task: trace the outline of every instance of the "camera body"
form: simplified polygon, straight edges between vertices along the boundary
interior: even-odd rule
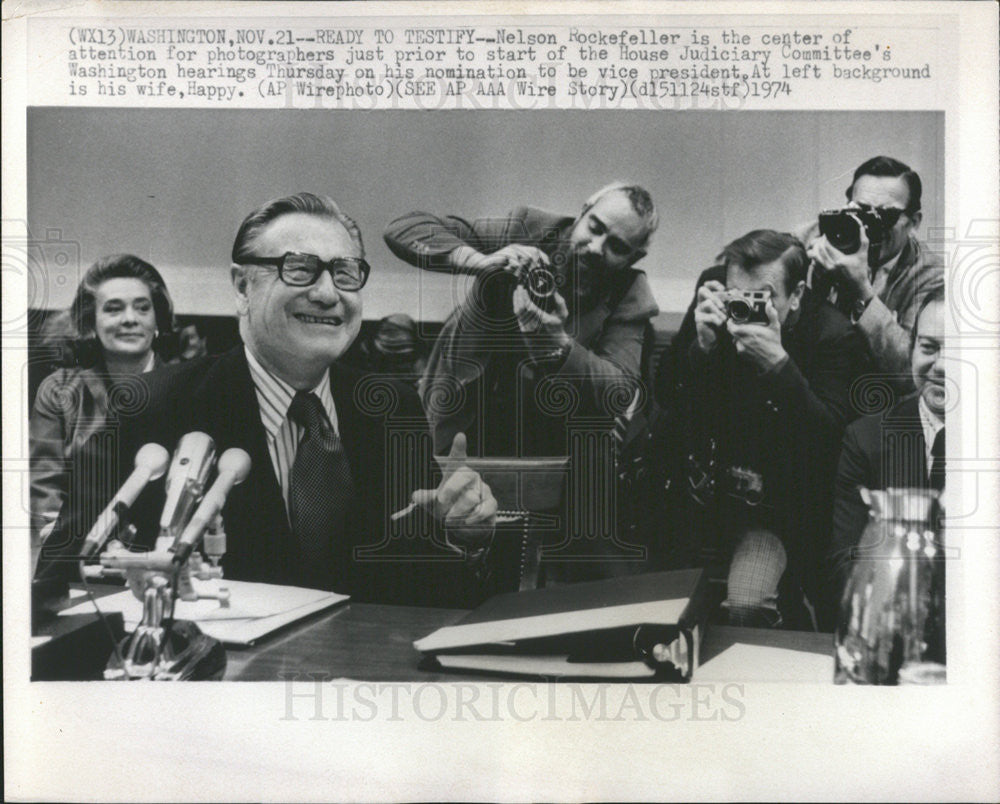
[[[769,324],[766,307],[770,294],[767,290],[748,291],[727,290],[724,302],[727,316],[735,322],[740,324],[751,323]]]
[[[886,210],[875,207],[862,206],[820,211],[818,218],[820,232],[832,246],[844,254],[855,254],[860,248],[861,227],[864,226],[865,233],[871,247],[876,247],[881,244],[898,219],[898,214],[895,220],[889,220],[889,213],[897,210]]]

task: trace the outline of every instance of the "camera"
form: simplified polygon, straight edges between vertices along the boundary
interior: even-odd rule
[[[725,308],[728,317],[738,324],[753,323],[769,324],[766,308],[767,302],[770,297],[770,293],[764,290],[752,291],[728,290],[725,297]]]
[[[558,283],[556,276],[549,268],[538,265],[523,270],[518,283],[525,288],[531,301],[542,310],[546,312],[552,312],[555,308],[555,295]]]
[[[856,207],[826,210],[819,213],[819,230],[826,238],[831,245],[844,254],[854,254],[859,250],[862,225],[871,247],[880,245],[898,220],[903,211],[899,209],[860,205]]]

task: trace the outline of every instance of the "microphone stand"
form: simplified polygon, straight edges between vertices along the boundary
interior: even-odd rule
[[[216,515],[206,539],[206,545],[211,545],[208,562],[197,552],[192,553],[187,561],[179,565],[174,561],[175,553],[169,549],[172,539],[160,537],[155,550],[147,553],[133,553],[117,542],[111,542],[101,558],[102,576],[122,575],[143,603],[142,619],[133,633],[125,637],[116,653],[111,656],[104,673],[105,680],[220,680],[226,668],[226,651],[219,641],[203,633],[195,622],[174,619],[173,612],[177,600],[192,601],[214,598],[224,608],[229,607],[229,590],[221,587],[214,593],[199,592],[193,587],[192,579],[209,580],[222,578],[222,568],[217,564],[225,550],[225,534],[221,515]]]

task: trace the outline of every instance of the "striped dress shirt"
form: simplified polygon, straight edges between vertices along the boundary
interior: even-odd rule
[[[288,410],[296,391],[293,387],[264,368],[249,349],[245,347],[247,361],[256,392],[261,418],[267,437],[268,447],[274,470],[280,486],[287,513],[289,509],[290,476],[298,445],[304,432],[302,427],[287,417]],[[324,372],[321,382],[311,391],[317,395],[335,433],[339,436],[338,420],[330,386],[329,372]]]
[[[945,426],[945,422],[930,410],[921,393],[918,403],[918,407],[924,440],[926,464],[929,479],[934,463],[933,448],[938,432]]]

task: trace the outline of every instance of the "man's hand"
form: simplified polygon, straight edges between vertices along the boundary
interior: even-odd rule
[[[725,326],[727,318],[724,302],[725,287],[719,281],[711,280],[704,283],[697,291],[697,303],[694,313],[698,346],[703,352],[707,353],[714,349],[717,342],[717,334],[719,329]]]
[[[765,308],[768,318],[768,324],[754,323],[739,324],[731,320],[727,320],[727,328],[732,338],[738,354],[754,363],[762,371],[769,371],[781,365],[788,357],[781,341],[781,324],[776,310],[769,298]]]
[[[488,254],[484,254],[468,246],[459,246],[449,256],[452,265],[460,269],[475,273],[483,272],[498,268],[517,274],[539,265],[549,266],[549,258],[545,253],[535,247],[518,244],[511,244],[495,252]]]
[[[565,335],[564,327],[568,316],[568,309],[563,298],[557,291],[553,292],[554,309],[550,312],[544,311],[534,303],[524,286],[519,285],[514,288],[512,297],[514,314],[517,318],[521,332],[528,335],[534,334]]]
[[[830,244],[824,235],[811,242],[807,249],[808,256],[821,267],[829,271],[834,271],[848,287],[854,291],[860,301],[868,301],[874,294],[870,278],[870,269],[868,263],[869,242],[863,225],[859,221],[860,235],[860,248],[853,254],[844,254]]]
[[[497,503],[489,486],[482,480],[481,476],[466,465],[467,456],[466,452],[467,444],[464,433],[457,433],[453,440],[449,455],[442,462],[443,479],[435,490],[423,489],[412,492],[412,502],[426,509],[447,527],[449,541],[461,546],[474,549],[487,546],[494,530],[497,510]]]

